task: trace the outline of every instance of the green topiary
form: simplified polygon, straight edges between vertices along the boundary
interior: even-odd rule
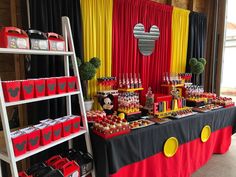
[[[96,73],[96,69],[93,64],[90,63],[90,62],[86,62],[82,64],[81,64],[79,68],[79,69],[81,80],[90,80],[94,77]]]
[[[77,59],[77,61],[79,69],[80,78],[83,82],[82,83],[82,88],[84,96],[85,99],[89,99],[88,94],[88,80],[90,80],[94,77],[96,73],[96,69],[98,69],[100,67],[101,63],[100,59],[96,57],[94,57],[88,62],[86,62],[82,63],[80,59]]]
[[[192,67],[197,64],[198,60],[195,58],[191,58],[189,61],[189,65]]]
[[[201,62],[205,67],[206,63],[206,59],[204,58],[199,58],[199,62]]]
[[[197,64],[192,67],[191,68],[193,74],[201,74],[204,70],[204,66],[201,62],[197,62]]]
[[[101,64],[101,62],[99,58],[95,57],[94,57],[90,59],[90,63],[94,65],[95,68],[99,68]]]

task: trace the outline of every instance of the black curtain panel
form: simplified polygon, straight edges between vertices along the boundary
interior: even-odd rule
[[[62,35],[61,16],[68,16],[70,20],[72,31],[76,54],[79,58],[83,60],[82,31],[82,23],[80,5],[80,0],[39,0],[41,1],[34,0],[30,0],[30,5],[31,29],[35,29],[40,30],[44,32],[54,32]],[[28,56],[26,66],[26,74],[27,78],[53,77],[65,75],[64,70],[64,65],[63,56],[39,56],[31,55],[33,56]],[[55,118],[66,115],[66,101],[64,97],[59,99],[55,99],[48,101],[38,102],[33,104],[29,104],[27,108],[28,112],[28,120],[29,124],[37,124],[40,120],[48,118]],[[77,96],[72,96],[73,108],[73,113],[78,115],[79,111],[78,99]],[[44,156],[40,155],[33,159],[33,163],[39,161],[39,159],[44,160],[49,157],[48,153]],[[64,150],[61,147],[56,150],[54,149],[49,152],[50,156],[54,154],[58,154],[60,152],[57,150]]]
[[[191,70],[189,64],[188,64],[190,59],[194,57],[195,58],[201,58],[201,57],[205,58],[206,39],[207,21],[206,15],[201,13],[194,12],[190,12],[189,19],[189,29],[188,48],[187,59],[186,72],[191,72]],[[201,86],[204,82],[203,78],[203,74],[201,74],[199,79],[199,83]],[[196,85],[196,76],[194,76],[193,81]]]

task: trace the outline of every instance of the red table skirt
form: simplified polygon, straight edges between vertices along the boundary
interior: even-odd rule
[[[201,142],[200,138],[194,140],[184,144],[180,145],[177,152],[173,157],[169,158],[165,157],[162,152],[135,163],[122,167],[119,171],[114,174],[110,175],[110,177],[190,177],[192,173],[196,171],[206,163],[214,153],[222,154],[228,151],[229,147],[231,143],[232,127],[228,125],[228,127],[218,130],[212,133],[209,139],[205,144]]]

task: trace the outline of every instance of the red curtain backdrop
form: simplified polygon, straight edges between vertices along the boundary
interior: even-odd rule
[[[231,126],[218,130],[212,133],[210,137],[206,143],[201,142],[200,138],[194,140],[184,144],[180,145],[177,152],[173,157],[169,158],[165,157],[163,153],[159,153],[141,161],[128,165],[120,169],[117,173],[110,175],[110,177],[130,177],[132,173],[132,177],[190,177],[193,172],[194,172],[202,166],[209,160],[213,153],[223,154],[223,153],[227,152],[231,143],[232,127]]]
[[[171,46],[171,35],[172,13],[172,7],[147,0],[114,0],[113,5],[113,23],[112,46],[112,74],[118,77],[120,73],[140,73],[143,84],[145,90],[141,93],[143,97],[146,92],[148,87],[151,86],[154,92],[160,92],[161,86],[162,76],[164,72],[170,72]],[[153,53],[149,56],[143,56],[140,52],[138,46],[138,39],[135,38],[133,34],[133,27],[138,23],[142,23],[145,27],[145,32],[149,32],[151,26],[154,25],[158,26],[160,30],[160,37],[155,43],[155,48]]]

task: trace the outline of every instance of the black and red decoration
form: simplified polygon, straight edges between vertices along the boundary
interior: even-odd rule
[[[75,177],[79,177],[91,171],[93,167],[93,160],[92,156],[88,153],[84,153],[80,151],[76,151],[75,149],[68,149],[70,150],[66,153],[61,155],[56,155],[52,157],[44,162],[39,163],[35,164],[27,170],[19,173],[19,177],[71,177],[71,176]]]
[[[37,79],[32,79],[17,81],[3,81],[2,84],[3,92],[5,97],[5,101],[8,102],[30,99],[35,98],[46,96],[50,96],[52,95],[65,93],[72,92],[76,91],[78,88],[77,76],[70,76],[68,77],[43,78]]]
[[[67,116],[59,118],[54,120],[50,119],[42,120],[39,124],[16,131],[11,133],[11,137],[12,139],[15,156],[23,155],[24,154],[28,151],[30,151],[39,148],[37,147],[43,146],[49,144],[53,141],[59,140],[63,137],[65,137],[80,131],[80,124],[81,116],[72,115],[71,116]]]

